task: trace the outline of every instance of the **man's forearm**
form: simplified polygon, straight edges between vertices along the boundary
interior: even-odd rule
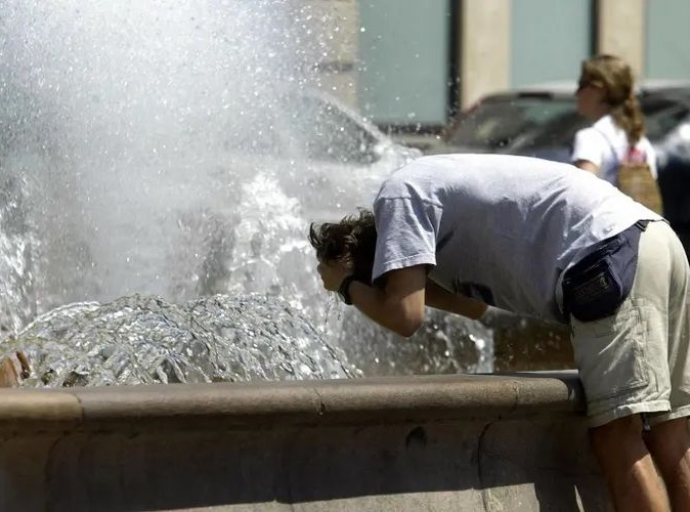
[[[420,326],[424,319],[424,313],[419,311],[414,297],[408,297],[406,301],[395,297],[388,296],[384,290],[378,289],[361,282],[353,282],[350,286],[350,296],[355,307],[369,318],[380,325],[401,335],[407,337],[411,336]]]
[[[380,325],[406,337],[411,336],[422,324],[426,306],[454,313],[473,319],[479,319],[489,307],[483,302],[460,295],[453,294],[427,278],[423,267],[415,267],[389,273],[385,289],[376,288],[357,281],[350,283],[349,292],[353,304],[365,315]]]
[[[426,277],[426,271],[424,266],[416,266],[392,271],[386,274],[385,284],[384,288],[373,287],[361,282],[352,282],[349,286],[349,293],[352,303],[364,314],[377,323],[403,336],[409,337],[420,327],[424,320],[425,311],[424,300]]]

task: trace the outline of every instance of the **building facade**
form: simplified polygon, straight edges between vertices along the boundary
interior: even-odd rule
[[[338,13],[336,22],[341,28],[332,46],[339,49],[336,62],[324,66],[325,84],[336,83],[335,92],[378,124],[386,126],[432,129],[444,126],[456,110],[470,106],[484,94],[523,86],[577,80],[582,59],[598,53],[612,53],[627,59],[640,79],[690,79],[690,0],[317,0],[311,0],[323,9]]]

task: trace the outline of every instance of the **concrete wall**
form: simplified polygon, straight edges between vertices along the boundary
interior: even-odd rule
[[[640,77],[644,68],[645,44],[645,0],[599,0],[598,5],[598,40],[597,53],[612,54],[620,57],[630,64],[636,77]]]
[[[487,92],[508,89],[510,84],[510,31],[512,2],[508,0],[495,0],[491,2],[478,2],[474,0],[464,0],[461,7],[462,11],[460,18],[460,72],[461,106],[466,107],[472,104]]]
[[[153,386],[50,390],[0,390],[0,510],[207,510],[395,511],[416,510],[457,511],[610,510],[609,502],[588,448],[579,383],[574,374],[514,376],[429,377],[313,382]]]

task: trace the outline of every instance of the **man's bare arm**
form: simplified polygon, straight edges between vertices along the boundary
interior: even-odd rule
[[[385,286],[382,290],[357,281],[350,283],[349,292],[353,305],[369,318],[381,325],[403,336],[408,337],[415,333],[423,323],[425,315],[425,292],[427,271],[425,266],[421,265],[392,271],[387,273]]]
[[[578,160],[573,164],[579,168],[592,173],[597,176],[599,175],[599,167],[593,163],[587,160]]]
[[[486,304],[475,299],[451,293],[433,281],[428,279],[426,284],[425,295],[425,300],[427,306],[461,315],[473,319],[477,319],[481,318],[488,308]]]
[[[474,319],[481,317],[488,308],[484,303],[465,297],[452,294],[433,282],[427,279],[427,268],[424,264],[388,272],[385,277],[385,287],[377,288],[358,281],[351,282],[348,291],[353,305],[373,321],[403,336],[408,337],[415,333],[423,323],[425,316],[425,305],[465,316]],[[340,264],[327,265],[321,262],[319,269],[325,288],[334,292],[349,270]]]

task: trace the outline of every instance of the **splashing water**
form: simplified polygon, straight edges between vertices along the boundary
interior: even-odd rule
[[[5,176],[24,176],[31,184],[32,213],[38,232],[45,290],[54,305],[85,299],[107,300],[138,291],[169,294],[169,283],[162,271],[176,243],[176,226],[181,216],[200,208],[219,210],[218,217],[230,219],[243,213],[232,207],[241,199],[236,187],[260,170],[276,170],[259,157],[253,134],[269,112],[276,107],[275,95],[285,81],[306,85],[311,79],[281,38],[289,37],[288,3],[255,3],[251,8],[244,2],[111,2],[3,2],[2,101],[10,105],[2,131],[11,135],[1,162]]]
[[[62,387],[90,385],[231,381],[348,378],[356,374],[356,370],[348,365],[341,353],[326,343],[306,318],[296,313],[282,299],[250,295],[232,298],[220,295],[193,300],[180,305],[169,304],[163,298],[134,296],[121,298],[108,304],[80,303],[58,308],[32,322],[15,339],[5,342],[8,350],[24,352],[32,363],[32,377],[23,384],[33,387]]]
[[[314,6],[290,0],[123,0],[115,2],[64,0],[7,0],[0,4],[0,261],[0,329],[16,333],[38,314],[72,302],[99,301],[109,313],[98,317],[94,305],[67,306],[43,318],[19,336],[34,336],[32,329],[47,322],[42,332],[57,334],[49,325],[70,325],[71,340],[79,339],[78,332],[118,330],[116,307],[132,308],[133,294],[158,295],[177,304],[207,295],[259,293],[287,299],[291,314],[279,308],[260,310],[269,315],[305,315],[321,334],[344,347],[353,343],[351,334],[369,337],[370,354],[387,351],[395,358],[399,343],[376,332],[341,326],[321,288],[306,237],[309,220],[334,219],[370,202],[381,180],[417,154],[390,145],[371,125],[355,123],[344,106],[314,90],[320,85],[316,61],[329,48],[328,36],[309,27],[325,22],[315,18]],[[99,349],[81,343],[77,348],[90,354],[77,360],[104,365],[94,354],[111,343],[101,336],[104,345]],[[453,339],[447,343],[449,358],[475,334],[465,329],[458,345]],[[137,344],[143,354],[171,351],[141,334],[152,345]],[[413,367],[444,372],[449,366],[439,358]],[[149,375],[172,375],[163,366],[137,375],[145,382]],[[132,329],[156,328],[136,317]],[[47,341],[51,336],[40,337],[46,349],[63,350]],[[260,320],[251,310],[257,302],[246,302],[249,318]],[[179,330],[179,351],[190,337]],[[102,378],[102,382],[121,381],[122,373]],[[366,347],[349,353],[367,360]],[[461,362],[449,368],[466,368]]]
[[[3,176],[3,180],[0,184],[0,277],[0,334],[5,335],[18,329],[36,315],[38,305],[33,300],[34,295],[33,290],[35,283],[32,265],[33,261],[32,249],[37,245],[28,223],[23,202],[25,182],[18,178]]]

